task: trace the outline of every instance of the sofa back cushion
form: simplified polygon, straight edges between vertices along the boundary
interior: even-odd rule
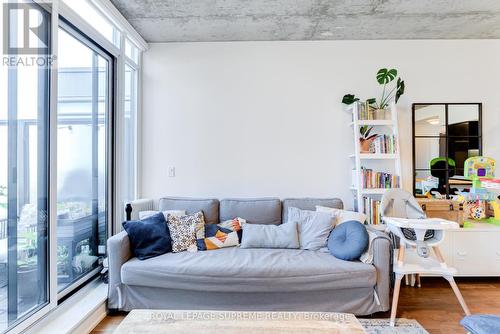
[[[159,211],[174,210],[185,210],[187,215],[196,213],[202,211],[204,215],[205,221],[207,224],[218,223],[219,213],[219,202],[217,199],[199,198],[170,197],[169,197],[164,197],[159,200]]]
[[[283,223],[287,222],[288,214],[288,208],[293,207],[303,210],[308,210],[315,211],[317,205],[320,206],[335,208],[339,209],[343,209],[343,203],[341,199],[337,198],[290,198],[283,200]]]
[[[277,198],[255,198],[253,199],[224,199],[220,201],[220,221],[230,220],[239,217],[245,219],[248,224],[272,224],[276,225],[281,224],[281,201]]]

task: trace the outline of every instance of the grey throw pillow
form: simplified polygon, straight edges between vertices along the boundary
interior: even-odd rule
[[[284,224],[297,223],[300,246],[301,249],[312,250],[318,250],[326,246],[327,244],[328,237],[334,226],[334,221],[331,215],[327,213],[299,209],[291,206],[288,210],[288,221]]]
[[[243,224],[243,230],[242,239],[240,247],[243,248],[285,248],[298,249],[300,245],[299,242],[298,232],[296,223],[292,223],[288,224],[274,225],[252,224]]]

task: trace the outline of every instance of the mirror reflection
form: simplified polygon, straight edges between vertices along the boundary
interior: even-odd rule
[[[481,155],[481,104],[477,103],[453,104],[413,104],[413,130],[414,192],[416,196],[450,197],[461,191],[467,191],[471,185],[470,180],[464,178],[464,161],[470,157]]]

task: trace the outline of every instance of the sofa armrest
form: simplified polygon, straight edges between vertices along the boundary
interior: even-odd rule
[[[150,199],[137,199],[126,204],[125,207],[126,216],[126,220],[138,220],[139,218],[139,212],[143,211],[154,210],[155,210],[154,200]],[[128,210],[129,212],[130,210],[130,216],[129,214]]]
[[[377,275],[377,281],[376,290],[380,303],[381,311],[387,311],[390,307],[390,286],[392,270],[392,250],[391,241],[385,233],[377,231],[380,236],[373,240],[373,265],[375,266]]]
[[[120,291],[121,281],[121,266],[133,256],[130,247],[130,241],[128,235],[124,230],[108,239],[107,243],[108,251],[108,271],[109,275],[108,292],[108,308],[112,309],[121,307],[121,295]]]

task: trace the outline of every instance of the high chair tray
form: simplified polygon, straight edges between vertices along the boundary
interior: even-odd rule
[[[391,217],[383,217],[386,224],[395,226],[401,228],[427,229],[441,230],[452,229],[459,229],[459,223],[439,218],[412,219]]]

